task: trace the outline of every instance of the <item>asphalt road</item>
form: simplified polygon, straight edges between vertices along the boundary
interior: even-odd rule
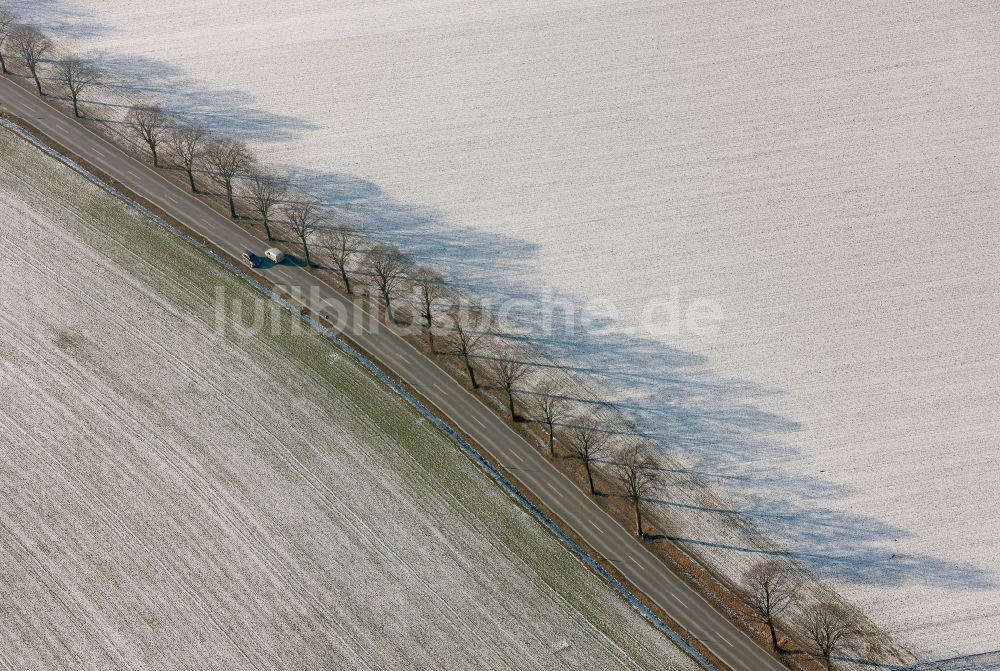
[[[336,315],[344,333],[427,398],[524,485],[533,494],[659,606],[734,671],[780,671],[786,668],[770,656],[646,549],[643,544],[608,515],[477,398],[433,362],[384,325],[379,325],[350,301],[306,271],[293,265],[276,265],[261,271],[272,283],[301,299],[311,310],[324,315]],[[263,253],[263,243],[195,197],[69,117],[51,107],[6,78],[0,76],[0,110],[4,109],[30,122],[47,135],[220,248],[238,257],[244,249]]]

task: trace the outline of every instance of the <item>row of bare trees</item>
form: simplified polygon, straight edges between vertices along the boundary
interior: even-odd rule
[[[125,117],[125,127],[135,140],[147,148],[154,167],[173,167],[184,171],[190,191],[197,194],[208,193],[198,180],[207,178],[213,185],[220,188],[232,219],[244,219],[236,205],[239,201],[251,216],[248,221],[262,225],[268,242],[278,239],[274,228],[280,224],[301,247],[304,261],[309,267],[314,265],[312,244],[328,222],[318,202],[305,196],[291,195],[288,182],[260,164],[244,142],[229,138],[216,138],[202,125],[179,120],[166,113],[158,104],[143,103],[132,106]],[[348,249],[333,257],[342,261],[342,278],[350,291],[347,273]],[[324,231],[323,240],[333,247],[333,230],[328,237]],[[344,240],[353,239],[353,233],[341,230]]]
[[[232,219],[243,219],[236,204],[239,200],[252,216],[249,220],[262,226],[268,241],[276,240],[275,225],[280,223],[301,246],[306,264],[313,265],[311,246],[315,234],[325,222],[318,203],[306,197],[289,197],[289,184],[260,164],[245,143],[234,139],[213,137],[205,127],[199,124],[175,120],[156,104],[139,104],[131,107],[125,118],[125,127],[137,141],[147,146],[153,167],[173,167],[184,171],[190,191],[197,194],[208,193],[198,180],[206,178],[221,191]]]
[[[352,225],[334,220],[314,198],[293,193],[289,182],[260,164],[245,143],[227,138],[214,138],[204,126],[176,119],[156,104],[144,103],[132,106],[126,115],[124,127],[139,146],[144,146],[154,167],[181,169],[193,194],[206,194],[205,179],[220,190],[232,218],[261,224],[268,241],[278,240],[277,228],[281,228],[300,249],[305,265],[326,267],[332,271],[346,293],[353,296],[359,283],[379,301],[381,311],[389,322],[397,322],[396,305],[405,298],[418,306],[417,313],[429,338],[431,351],[436,352],[434,334],[443,312],[442,303],[452,295],[443,277],[432,269],[416,266],[411,259],[395,246],[371,241]],[[468,330],[464,311],[457,317],[458,347],[474,388],[478,388],[473,361],[484,333]],[[520,377],[513,372],[506,378],[512,383]],[[250,213],[250,217],[243,216],[239,210]]]
[[[269,240],[274,238],[270,228],[270,214],[285,191],[281,182],[259,167],[244,143],[228,138],[213,138],[201,124],[181,122],[166,113],[158,103],[141,103],[131,106],[124,119],[125,125],[133,139],[148,148],[154,168],[164,167],[164,148],[168,150],[170,165],[184,170],[192,192],[200,193],[196,175],[203,173],[223,190],[232,217],[238,218],[236,203],[236,181],[238,176],[247,175],[245,195],[254,212],[261,217]],[[56,44],[36,28],[20,23],[9,9],[0,6],[0,71],[5,75],[12,74],[9,56],[20,62],[33,79],[39,96],[50,94],[43,86],[43,79],[56,82],[70,103],[76,117],[82,117],[81,104],[85,92],[102,85],[106,81],[100,69],[87,59],[58,50]],[[289,220],[298,223],[297,230],[311,222],[313,207],[301,206],[288,210]]]
[[[789,652],[778,637],[778,620],[794,611],[791,623],[810,648],[809,653],[821,660],[828,671],[834,668],[834,657],[847,651],[848,646],[856,645],[863,636],[861,618],[856,611],[825,594],[813,596],[803,589],[798,575],[790,564],[778,558],[769,558],[756,563],[744,574],[739,593],[741,600],[753,618],[767,628],[774,652]]]
[[[196,174],[205,174],[223,190],[232,218],[239,218],[236,206],[236,185],[238,176],[247,175],[247,183],[252,186],[257,176],[261,184],[274,185],[274,190],[265,201],[265,219],[284,192],[278,180],[263,172],[245,143],[229,138],[213,138],[204,126],[175,119],[155,103],[140,103],[130,107],[125,117],[125,127],[135,140],[148,148],[153,167],[165,167],[160,159],[164,146],[169,150],[171,166],[184,170],[192,193],[202,193],[196,180]],[[255,192],[248,188],[247,193],[255,210],[260,203],[253,198]]]
[[[451,356],[457,361],[473,391],[489,386],[500,395],[512,422],[535,422],[542,430],[549,455],[580,464],[591,495],[598,495],[595,472],[606,467],[608,481],[632,509],[637,537],[643,538],[643,507],[664,485],[663,472],[652,456],[652,444],[619,434],[591,414],[575,412],[572,391],[547,379],[535,385],[529,384],[535,367],[529,354],[496,334],[498,329],[492,317],[453,291],[439,271],[417,265],[397,248],[381,243],[370,244],[360,232],[345,223],[321,228],[316,239],[321,263],[336,275],[347,294],[360,284],[377,300],[385,320],[392,322],[399,318],[397,306],[405,306],[420,327],[432,356]],[[308,226],[295,225],[305,238]]]
[[[360,279],[374,287],[388,320],[394,320],[391,305],[407,298],[424,333],[431,353],[454,356],[463,368],[470,388],[479,389],[486,383],[500,394],[512,422],[533,421],[542,428],[549,455],[578,463],[585,475],[590,495],[598,495],[594,472],[607,466],[607,475],[617,494],[628,502],[633,512],[636,536],[643,538],[643,506],[664,487],[663,471],[652,456],[653,446],[649,443],[620,435],[591,414],[575,414],[571,390],[547,379],[536,385],[529,385],[534,366],[527,353],[496,335],[497,326],[487,313],[466,303],[451,290],[441,274],[426,267],[417,267],[396,248],[379,243],[362,255],[357,266],[363,274]],[[323,248],[337,259],[332,263],[343,276],[343,286],[350,292],[348,253],[364,245],[357,233],[345,226],[325,232]],[[557,455],[557,443],[563,449]]]

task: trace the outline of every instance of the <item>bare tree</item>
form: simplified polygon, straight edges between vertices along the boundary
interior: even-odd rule
[[[286,218],[289,226],[302,245],[307,267],[312,265],[309,246],[310,240],[320,226],[322,219],[317,202],[310,199],[292,200],[285,208]]]
[[[207,130],[201,124],[188,124],[173,129],[168,136],[168,143],[172,152],[189,178],[190,189],[194,193],[198,193],[194,173],[195,167],[202,157],[207,134]]]
[[[16,54],[21,58],[30,72],[36,84],[39,96],[45,96],[38,74],[38,69],[41,62],[53,48],[53,43],[39,31],[31,26],[20,25],[13,28],[9,38]]]
[[[0,7],[0,72],[4,75],[10,74],[3,55],[4,47],[16,24],[16,18],[12,12],[6,8]]]
[[[508,406],[512,421],[517,422],[518,418],[515,407],[514,394],[514,387],[526,377],[530,370],[529,364],[522,359],[514,349],[509,346],[500,347],[487,368],[491,378],[505,394],[507,398]]]
[[[569,414],[569,401],[565,398],[562,388],[557,386],[550,382],[545,382],[539,388],[533,405],[533,409],[538,418],[539,422],[545,426],[547,434],[550,455],[554,457],[554,442],[556,425],[566,419]]]
[[[321,243],[330,261],[339,273],[345,289],[348,294],[353,294],[349,275],[353,260],[362,250],[362,238],[353,227],[345,224],[337,224],[332,228],[325,231],[321,239]]]
[[[630,443],[620,451],[612,468],[613,473],[622,497],[632,504],[635,520],[637,537],[644,538],[642,525],[642,502],[664,487],[663,475],[656,461],[650,456],[648,446],[642,443]]]
[[[768,627],[773,649],[777,652],[781,651],[776,632],[776,618],[788,608],[794,600],[798,586],[798,582],[788,567],[778,559],[766,559],[755,564],[743,576],[742,587],[739,593],[740,600],[747,606],[754,618]]]
[[[406,256],[397,248],[389,245],[379,244],[371,248],[366,255],[364,264],[370,275],[370,280],[377,290],[382,300],[386,313],[386,317],[389,321],[393,321],[392,301],[403,287],[411,265]]]
[[[264,227],[268,242],[274,239],[271,229],[272,213],[280,201],[286,194],[287,188],[285,183],[262,168],[255,168],[250,170],[248,178],[243,185],[243,192],[244,198]]]
[[[571,421],[564,432],[567,448],[565,458],[581,462],[585,468],[591,495],[597,495],[593,479],[593,465],[608,452],[608,435],[593,417],[588,415],[577,418]]]
[[[151,151],[153,166],[159,168],[158,148],[169,131],[170,119],[157,104],[140,104],[131,107],[125,119],[126,123],[139,138],[144,141]]]
[[[855,630],[851,617],[845,608],[826,600],[822,600],[810,609],[806,617],[805,628],[811,643],[815,646],[817,655],[824,661],[826,670],[830,671],[833,667],[832,660],[833,655],[843,650],[843,647],[853,635]]]
[[[99,70],[88,62],[72,55],[67,55],[59,60],[56,65],[58,77],[68,93],[72,103],[75,117],[80,117],[79,104],[80,96],[89,88],[98,84],[101,76]]]
[[[464,364],[473,389],[477,389],[479,385],[476,376],[476,369],[473,363],[485,341],[489,331],[480,327],[487,318],[478,310],[468,306],[458,305],[451,311],[452,323],[452,330],[448,338],[448,352],[461,359]]]
[[[239,216],[236,210],[234,196],[234,181],[239,173],[249,170],[254,162],[252,155],[244,143],[236,140],[228,139],[221,139],[208,142],[205,148],[205,159],[208,170],[213,179],[223,188],[227,196],[231,217],[236,220]]]
[[[434,330],[436,325],[437,317],[447,309],[445,298],[450,294],[444,279],[438,272],[426,267],[420,267],[415,272],[411,281],[415,290],[419,315],[423,323],[422,325],[427,334],[431,354],[435,353]]]

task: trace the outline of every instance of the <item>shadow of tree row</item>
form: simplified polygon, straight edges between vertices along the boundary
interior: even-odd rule
[[[295,116],[274,113],[257,106],[253,95],[239,89],[213,87],[189,75],[181,68],[165,61],[136,54],[124,54],[100,50],[89,54],[112,79],[101,87],[100,95],[91,95],[82,101],[99,120],[115,124],[129,104],[126,97],[161,101],[165,110],[182,118],[199,121],[215,132],[238,139],[266,144],[282,142],[314,128],[309,122]],[[68,40],[90,40],[113,35],[112,28],[104,24],[89,10],[72,6],[60,0],[6,0],[16,15],[30,19],[31,23],[48,34]]]
[[[704,357],[649,338],[619,333],[595,336],[583,329],[540,334],[533,313],[508,312],[511,334],[544,352],[565,368],[586,377],[614,400],[609,403],[627,417],[634,433],[655,440],[662,450],[680,455],[683,462],[691,466],[683,474],[698,481],[737,490],[745,504],[738,509],[705,508],[667,498],[654,503],[665,508],[694,510],[703,515],[748,517],[787,551],[774,552],[800,561],[816,575],[872,585],[898,585],[912,580],[961,589],[992,589],[998,584],[991,572],[968,563],[956,563],[930,555],[903,555],[886,548],[912,534],[873,515],[834,510],[830,504],[853,493],[850,489],[821,478],[796,475],[780,465],[797,454],[787,438],[801,428],[797,422],[762,409],[768,398],[783,393],[752,382],[719,376]],[[421,261],[444,270],[458,287],[493,305],[521,301],[528,305],[583,305],[582,299],[525,281],[534,275],[538,246],[520,238],[459,226],[429,208],[398,202],[373,182],[346,173],[293,169],[295,182],[379,240],[394,243]],[[706,539],[674,538],[675,543],[753,554],[767,553],[756,548],[715,544]]]

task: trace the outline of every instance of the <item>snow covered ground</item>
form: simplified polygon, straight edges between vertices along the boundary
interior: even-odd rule
[[[0,129],[0,242],[13,264],[0,278],[0,594],[0,667],[14,669],[99,668],[185,669],[320,668],[534,669],[575,668],[694,669],[691,662],[508,498],[449,441],[346,356],[253,293],[241,281],[4,129]]]
[[[324,197],[485,295],[588,305],[593,313],[614,306],[605,331],[533,332],[545,348],[590,374],[641,426],[682,457],[699,478],[728,492],[738,510],[927,658],[948,657],[1000,649],[1000,464],[998,460],[1000,349],[997,338],[1000,171],[1000,10],[987,0],[848,2],[570,1],[431,2],[295,0],[17,0],[13,5],[142,82],[146,94],[258,142]],[[756,548],[717,547],[720,511],[683,509],[691,541],[737,573]],[[722,312],[715,329],[670,328],[667,303],[673,296],[684,311],[700,300]],[[665,506],[692,505],[667,494]],[[520,313],[537,326],[531,305]]]

